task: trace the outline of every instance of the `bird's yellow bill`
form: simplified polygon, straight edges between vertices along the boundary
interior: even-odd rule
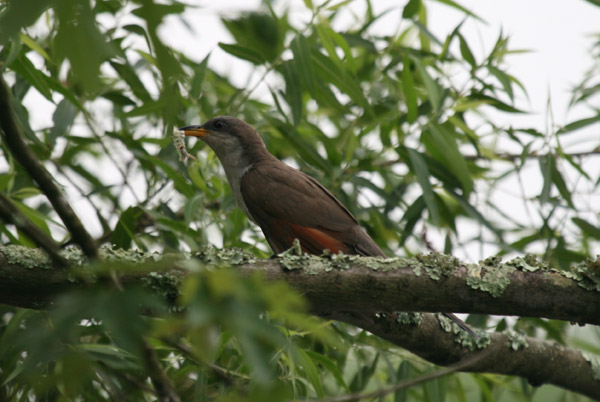
[[[207,135],[211,132],[210,131],[203,128],[184,128],[180,131],[183,131],[185,136],[189,136],[202,137]]]

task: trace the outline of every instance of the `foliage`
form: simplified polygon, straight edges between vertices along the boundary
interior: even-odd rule
[[[564,269],[598,252],[600,222],[577,183],[597,192],[600,176],[585,164],[595,155],[572,156],[561,143],[575,131],[599,126],[600,116],[594,102],[600,89],[596,64],[573,92],[573,106],[586,106],[587,117],[542,132],[530,127],[501,127],[494,123],[495,113],[524,114],[517,102],[526,95],[524,85],[506,69],[505,60],[512,52],[503,33],[484,57],[475,54],[459,26],[440,39],[427,28],[427,2],[413,0],[393,10],[400,22],[382,30],[379,23],[390,15],[373,13],[370,1],[304,2],[308,22],[295,21],[285,7],[266,0],[259,10],[221,19],[233,39],[221,42],[218,48],[256,72],[245,86],[212,64],[211,49],[202,48],[192,57],[168,46],[159,28],[175,18],[184,24],[190,7],[178,1],[126,0],[15,0],[0,2],[0,63],[3,75],[11,84],[17,116],[31,147],[79,206],[84,221],[101,241],[117,247],[167,251],[198,250],[209,242],[243,248],[262,258],[269,255],[264,239],[236,207],[215,157],[198,142],[189,150],[200,159],[187,168],[178,162],[170,134],[174,128],[226,113],[242,117],[258,129],[271,152],[312,175],[338,196],[388,254],[412,255],[432,247],[454,255],[489,245],[498,255],[536,253],[552,265]],[[241,281],[233,272],[202,269],[184,285],[184,297],[175,304],[185,312],[173,314],[170,305],[141,289],[116,290],[100,285],[79,293],[65,294],[53,311],[39,312],[1,306],[0,339],[0,396],[22,401],[36,394],[41,399],[152,399],[144,353],[145,341],[155,349],[176,389],[185,400],[282,400],[333,395],[372,389],[432,370],[429,365],[371,335],[338,323],[323,323],[307,318],[299,298],[282,284],[268,285],[259,280]],[[460,374],[395,393],[390,400],[532,399],[563,392],[548,387],[537,390],[517,380],[500,376]],[[67,244],[70,236],[26,172],[1,143],[0,190],[48,235]],[[524,318],[515,325],[524,331],[567,343],[565,324]],[[10,226],[0,226],[1,242],[33,246],[32,240]],[[33,100],[53,110],[52,125],[38,129]],[[471,323],[500,331],[512,323],[473,315]],[[347,23],[349,3],[361,3],[367,12]],[[504,187],[519,190],[519,203],[505,202]],[[452,1],[441,1],[470,18],[479,19]],[[578,345],[598,354],[596,347]]]

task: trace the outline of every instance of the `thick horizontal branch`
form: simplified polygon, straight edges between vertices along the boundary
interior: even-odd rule
[[[386,260],[353,256],[323,258],[305,255],[300,256],[288,254],[278,259],[254,260],[249,256],[229,262],[226,255],[221,254],[222,264],[237,265],[244,276],[258,272],[270,280],[284,280],[304,294],[315,313],[325,314],[338,311],[371,312],[447,312],[526,316],[557,319],[584,324],[600,325],[600,261],[589,261],[574,267],[566,274],[548,268],[533,258],[517,258],[503,263],[498,259],[489,259],[479,264],[463,264],[454,257],[437,254],[424,255],[415,259],[395,258]],[[13,247],[1,247],[0,252],[0,303],[30,307],[43,300],[49,299],[66,285],[66,273],[50,269],[30,269],[32,256],[23,253],[35,255],[41,265],[45,257],[42,251]],[[23,256],[25,263],[19,263],[19,256]],[[242,265],[239,261],[254,261]]]
[[[493,258],[479,264],[462,264],[455,258],[438,254],[432,254],[413,259],[401,258],[382,260],[349,256],[324,262],[322,258],[305,256],[285,256],[282,261],[263,261],[243,266],[242,273],[262,272],[267,278],[285,280],[304,294],[317,312],[324,313],[343,310],[354,311],[456,312],[541,317],[580,323],[600,324],[600,275],[594,273],[593,267],[599,262],[590,262],[592,269],[583,264],[566,274],[549,269],[531,258],[529,262],[519,258],[503,263]],[[281,264],[294,269],[281,269]]]
[[[523,336],[492,333],[475,340],[453,326],[444,318],[429,314],[403,314],[395,311],[428,311],[478,313],[543,317],[598,324],[600,316],[600,292],[598,288],[598,261],[590,261],[575,267],[568,273],[560,273],[547,268],[533,258],[517,259],[503,263],[493,258],[479,264],[463,264],[451,257],[434,254],[412,259],[378,259],[350,256],[336,256],[325,258],[288,253],[276,259],[256,260],[252,256],[235,251],[222,250],[196,254],[199,263],[220,266],[236,266],[241,274],[248,276],[258,273],[271,280],[284,280],[304,294],[309,303],[312,313],[328,319],[335,319],[356,325],[437,364],[446,365],[469,358],[482,348],[489,354],[464,370],[478,372],[489,372],[521,376],[535,385],[550,383],[600,399],[600,366],[587,360],[581,352]],[[46,307],[57,293],[80,285],[70,280],[68,270],[54,269],[43,252],[22,247],[0,247],[0,304],[39,308]],[[155,253],[144,258],[143,253],[105,250],[113,261],[156,261]],[[180,276],[187,275],[178,262],[184,258],[180,256],[172,262],[173,272]],[[177,293],[177,283],[171,277],[163,282],[169,293]],[[73,266],[85,264],[85,259],[71,250],[70,258]],[[143,282],[143,276],[129,276],[122,278],[123,282]],[[161,285],[153,275],[153,289]]]

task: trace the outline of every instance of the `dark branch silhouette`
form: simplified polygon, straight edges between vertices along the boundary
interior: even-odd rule
[[[97,258],[97,244],[87,231],[53,179],[51,175],[39,161],[24,140],[13,108],[10,90],[0,73],[0,126],[4,141],[16,161],[24,168],[46,196],[75,240],[89,258]]]

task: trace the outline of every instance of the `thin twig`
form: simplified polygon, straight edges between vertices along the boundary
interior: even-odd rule
[[[381,398],[396,391],[407,388],[436,379],[461,370],[471,366],[490,354],[485,350],[455,364],[431,373],[425,374],[415,378],[402,381],[392,386],[375,391],[366,393],[355,393],[337,396],[329,398],[319,399],[318,402],[343,402],[356,401],[370,399]]]
[[[45,250],[55,264],[60,267],[68,267],[70,264],[66,258],[59,254],[60,245],[57,243],[22,213],[10,199],[0,193],[0,218],[9,224],[13,224],[24,233],[40,247]]]
[[[48,199],[72,236],[81,247],[85,255],[89,258],[96,258],[98,254],[96,243],[77,216],[48,171],[40,162],[23,139],[22,131],[17,122],[11,99],[11,92],[3,77],[0,74],[0,125],[4,140],[12,155],[34,180]]]
[[[181,400],[172,385],[171,381],[164,371],[154,349],[147,340],[143,340],[143,359],[149,376],[156,392],[158,400],[162,402],[180,402]]]
[[[463,156],[467,161],[489,160],[516,161],[522,158],[521,154],[502,153],[498,153],[491,158],[478,155],[465,155]],[[600,155],[600,146],[592,150],[583,152],[571,153],[565,154],[570,157],[575,158],[581,158],[589,156]],[[404,163],[404,159],[393,159],[395,160],[384,161],[372,164],[378,168],[383,168],[395,165],[399,163]],[[532,153],[525,155],[525,159],[538,159],[545,156],[545,154]]]

